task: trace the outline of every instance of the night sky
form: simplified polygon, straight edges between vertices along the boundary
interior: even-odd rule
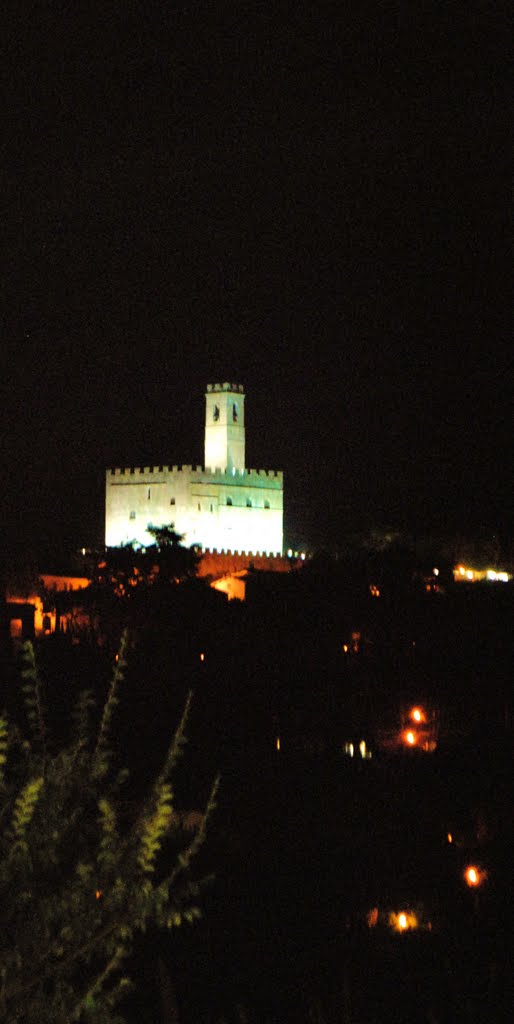
[[[507,324],[509,200],[507,90],[502,39],[509,37],[507,6],[479,4],[461,19],[452,4],[124,3],[22,5],[4,26],[2,196],[1,472],[3,538],[8,547],[96,544],[103,538],[103,479],[106,465],[202,463],[205,383],[241,381],[247,393],[247,466],[285,470],[287,543],[305,547],[336,544],[343,534],[380,525],[417,532],[512,535],[512,354]]]

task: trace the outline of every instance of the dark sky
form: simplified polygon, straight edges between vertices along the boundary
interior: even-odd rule
[[[2,528],[8,543],[90,544],[101,539],[104,466],[203,460],[204,385],[219,380],[243,382],[247,395],[247,465],[285,470],[287,542],[310,546],[335,543],[341,533],[383,524],[419,531],[512,533],[512,358],[507,323],[507,242],[510,211],[507,148],[508,107],[503,44],[510,20],[499,5],[477,5],[461,18],[453,5],[352,3],[125,3],[22,5],[6,26],[2,176],[2,272],[1,409]]]

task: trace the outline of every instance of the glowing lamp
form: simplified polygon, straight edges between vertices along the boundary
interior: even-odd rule
[[[413,731],[407,730],[404,735],[404,738],[407,745],[412,746],[416,745],[416,737]]]
[[[487,874],[483,870],[476,865],[468,865],[464,872],[464,879],[469,888],[479,888],[485,880]]]
[[[392,912],[389,916],[389,923],[392,929],[400,933],[404,933],[407,931],[417,929],[419,924],[416,914],[409,910],[405,910],[397,913]]]
[[[426,717],[424,712],[422,708],[418,707],[413,707],[410,712],[410,717],[414,722],[418,723],[422,723],[426,721]]]

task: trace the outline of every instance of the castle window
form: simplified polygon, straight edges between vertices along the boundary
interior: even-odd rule
[[[147,497],[149,501],[151,497],[151,490],[152,489],[148,488]]]
[[[264,507],[265,509],[269,509],[270,508],[270,504],[268,500],[264,500]]]
[[[233,502],[231,497],[227,497],[226,502],[227,506],[232,506]]]
[[[249,498],[247,498],[246,501],[246,506],[247,508],[251,508],[252,506],[252,500]]]
[[[238,418],[238,410],[237,403],[233,403],[232,410],[232,416],[233,422],[237,422]]]
[[[45,615],[43,616],[42,625],[43,631],[47,634],[51,632],[51,619],[49,615]]]
[[[131,511],[129,515],[129,519],[131,520],[135,520],[136,518],[136,513],[135,511]]]
[[[135,471],[134,467],[130,468],[130,474],[133,475]]]
[[[220,409],[218,405],[215,405],[213,411],[213,418],[214,422],[215,422],[219,421],[220,415]]]
[[[199,501],[197,507],[198,511],[201,511],[201,504]]]
[[[170,500],[170,505],[175,505],[176,503],[175,497],[172,497]]]
[[[212,514],[213,510],[213,505],[214,504],[210,503],[210,511]]]

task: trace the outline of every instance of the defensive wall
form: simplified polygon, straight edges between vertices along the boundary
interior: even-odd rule
[[[230,471],[220,468],[211,469],[200,466],[184,465],[180,466],[176,465],[169,466],[162,465],[158,466],[114,468],[107,469],[107,477],[116,477],[142,475],[173,475],[183,473],[189,475],[195,473],[209,476],[214,478],[218,476],[231,481],[235,478],[247,479],[249,477],[253,480],[264,478],[268,480],[272,479],[283,482],[283,471],[259,469],[234,469]]]
[[[203,577],[216,576],[239,572],[243,570],[254,569],[258,571],[281,572],[291,572],[301,564],[300,560],[288,558],[278,553],[274,555],[268,555],[262,552],[238,551],[208,549],[202,552],[198,568],[198,576]]]

